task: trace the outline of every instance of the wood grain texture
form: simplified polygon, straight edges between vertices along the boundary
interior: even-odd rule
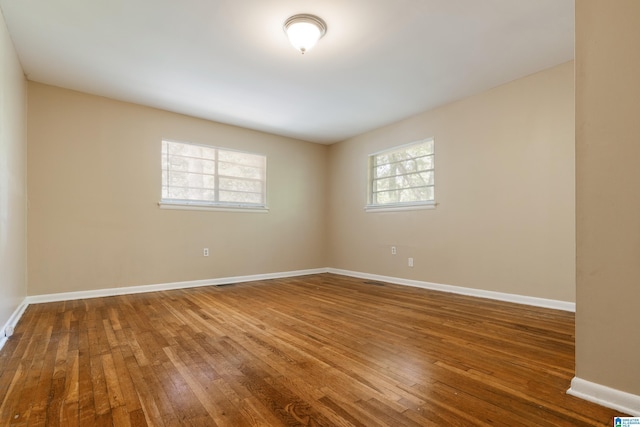
[[[574,373],[574,314],[395,285],[374,285],[363,280],[328,274],[296,278],[34,305],[29,306],[0,355],[0,426],[447,426],[609,426],[616,412],[565,394]]]

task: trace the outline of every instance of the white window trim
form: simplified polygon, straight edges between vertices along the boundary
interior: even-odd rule
[[[371,178],[368,174],[367,181],[367,201],[364,208],[365,212],[390,212],[399,211],[426,210],[435,209],[438,204],[435,200],[428,201],[412,202],[389,204],[375,204],[369,203],[371,195]],[[367,157],[368,163],[371,157],[396,149],[399,149],[417,144],[417,143],[429,141],[433,141],[435,137],[429,137],[421,140],[418,140],[397,146],[377,151],[368,155]],[[367,169],[367,174],[371,173],[369,169]],[[435,155],[435,148],[434,150],[434,157]]]
[[[266,176],[265,178],[265,186],[264,190],[265,204],[255,204],[227,203],[211,202],[195,200],[161,199],[158,203],[159,209],[178,210],[209,211],[243,212],[258,213],[268,213],[269,209],[267,205],[267,199]],[[213,148],[228,151],[234,151],[242,153],[261,155],[267,157],[263,154],[250,152],[231,148],[215,146],[204,144],[182,141],[166,138],[162,138],[161,141],[178,143],[202,146],[208,148]]]
[[[427,201],[425,202],[421,202],[398,204],[374,205],[366,205],[364,209],[367,212],[384,212],[400,211],[423,210],[435,209],[438,204],[434,201]]]
[[[161,209],[178,210],[209,211],[243,212],[260,213],[269,213],[269,208],[265,206],[237,205],[226,205],[210,204],[203,202],[194,202],[190,201],[181,202],[175,201],[163,200],[157,203]]]

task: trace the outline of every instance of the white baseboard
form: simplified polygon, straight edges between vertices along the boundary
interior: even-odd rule
[[[22,316],[28,305],[26,298],[14,311],[0,331],[0,348],[1,350],[7,341],[8,337],[6,336],[6,332],[7,328],[15,328],[18,322]]]
[[[328,269],[311,269],[307,270],[302,270],[286,272],[231,277],[179,282],[125,287],[111,288],[95,290],[70,292],[40,295],[28,296],[26,300],[27,304],[33,304],[103,297],[130,294],[142,293],[199,287],[208,286],[215,286],[254,281],[283,278],[293,277],[316,274],[326,273]]]
[[[640,417],[640,396],[632,394],[608,387],[576,377],[571,380],[571,387],[567,393],[576,397],[607,407],[617,410],[635,417]]]
[[[102,297],[179,289],[207,286],[214,286],[237,283],[327,273],[331,273],[340,275],[428,289],[446,292],[523,304],[566,311],[575,312],[575,303],[483,290],[393,277],[331,268],[321,268],[295,271],[220,278],[136,286],[101,289],[97,290],[69,292],[30,296],[26,298],[27,305],[32,304]]]
[[[370,280],[373,280],[421,288],[478,297],[515,303],[572,312],[575,312],[575,303],[548,299],[511,294],[471,288],[440,284],[427,282],[372,274],[330,268],[326,270],[331,273]]]

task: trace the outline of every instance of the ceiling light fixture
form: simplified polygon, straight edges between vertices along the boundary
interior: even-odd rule
[[[314,15],[306,14],[300,14],[289,17],[285,22],[283,28],[288,37],[291,44],[303,54],[312,48],[326,33],[326,24],[322,19]]]

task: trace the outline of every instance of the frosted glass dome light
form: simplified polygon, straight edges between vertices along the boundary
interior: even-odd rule
[[[307,14],[301,14],[292,16],[285,21],[283,28],[288,37],[291,44],[303,54],[315,46],[319,39],[323,37],[326,32],[326,24],[322,19],[316,16]]]

